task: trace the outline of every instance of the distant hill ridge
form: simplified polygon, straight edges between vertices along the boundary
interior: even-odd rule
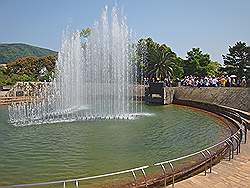
[[[5,43],[0,43],[0,64],[6,64],[10,62],[14,61],[19,58],[24,57],[30,56],[41,57],[51,55],[57,55],[57,52],[52,50],[47,49],[34,46],[26,44],[20,43],[13,43],[9,44]]]

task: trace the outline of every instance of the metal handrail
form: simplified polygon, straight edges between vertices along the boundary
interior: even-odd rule
[[[144,166],[136,168],[135,168],[122,171],[115,172],[106,174],[99,175],[87,177],[79,178],[70,179],[66,180],[62,180],[46,182],[35,183],[27,184],[22,184],[6,186],[0,186],[0,188],[10,188],[23,187],[27,187],[43,185],[60,184],[60,183],[65,185],[65,183],[74,182],[79,182],[79,181],[95,179],[100,178],[111,176],[123,174],[130,173],[130,172],[134,174],[135,171],[143,170],[149,167],[150,166]]]
[[[235,135],[237,135],[239,133],[239,129],[238,131],[229,137],[222,141],[214,145],[202,150],[196,152],[191,154],[187,155],[177,158],[162,162],[156,163],[153,165],[158,166],[162,164],[165,164],[171,162],[177,161],[183,159],[194,156],[195,155],[200,154],[200,153],[218,146],[219,145],[226,142],[227,141],[232,137]]]
[[[0,186],[0,188],[11,188],[24,187],[39,186],[46,185],[59,184],[63,184],[63,187],[65,188],[66,187],[66,183],[73,182],[75,182],[76,187],[80,186],[79,185],[79,181],[95,179],[100,178],[117,175],[129,173],[132,173],[133,177],[136,182],[136,178],[135,171],[142,171],[142,173],[145,179],[146,179],[146,175],[144,169],[155,166],[161,166],[161,168],[163,168],[165,174],[165,169],[164,164],[172,164],[172,162],[173,162],[184,159],[190,157],[200,154],[204,152],[208,152],[209,150],[218,146],[229,141],[231,141],[230,139],[234,137],[239,133],[241,129],[239,125],[238,124],[242,124],[237,122],[238,128],[238,129],[235,133],[231,135],[227,138],[222,141],[211,146],[191,154],[187,155],[177,158],[161,162],[150,165],[143,166],[136,168],[126,170],[110,173],[99,175],[87,177],[77,178],[65,180],[52,181],[48,182],[44,182],[27,184],[23,184],[4,186]],[[174,185],[174,178],[173,180],[173,187]],[[148,184],[145,181],[146,185]]]

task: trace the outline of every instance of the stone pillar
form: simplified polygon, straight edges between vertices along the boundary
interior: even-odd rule
[[[164,102],[162,103],[167,104],[172,104],[174,96],[174,90],[175,92],[174,88],[170,87],[164,87]]]

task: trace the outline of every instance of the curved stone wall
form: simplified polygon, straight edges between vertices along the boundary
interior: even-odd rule
[[[229,88],[223,87],[203,87],[199,88],[195,87],[176,87],[175,90],[174,99],[179,100],[197,101],[198,102],[207,103],[225,106],[240,110],[247,112],[250,112],[250,105],[249,107],[250,100],[249,96],[250,92],[250,88],[243,88],[233,87]]]

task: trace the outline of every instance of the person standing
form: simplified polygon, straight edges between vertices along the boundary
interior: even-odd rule
[[[216,78],[214,76],[212,79],[212,87],[217,87],[217,82],[218,82]]]
[[[242,87],[246,87],[247,85],[247,83],[245,77],[246,76],[242,77],[242,79],[240,85]]]
[[[225,87],[226,83],[227,80],[223,77],[225,76],[222,76],[221,80],[220,78],[220,86]]]
[[[226,77],[226,82],[225,86],[227,87],[231,87],[231,78],[227,76]]]
[[[231,83],[232,87],[236,87],[237,86],[236,83],[236,79],[234,78],[233,77]]]

